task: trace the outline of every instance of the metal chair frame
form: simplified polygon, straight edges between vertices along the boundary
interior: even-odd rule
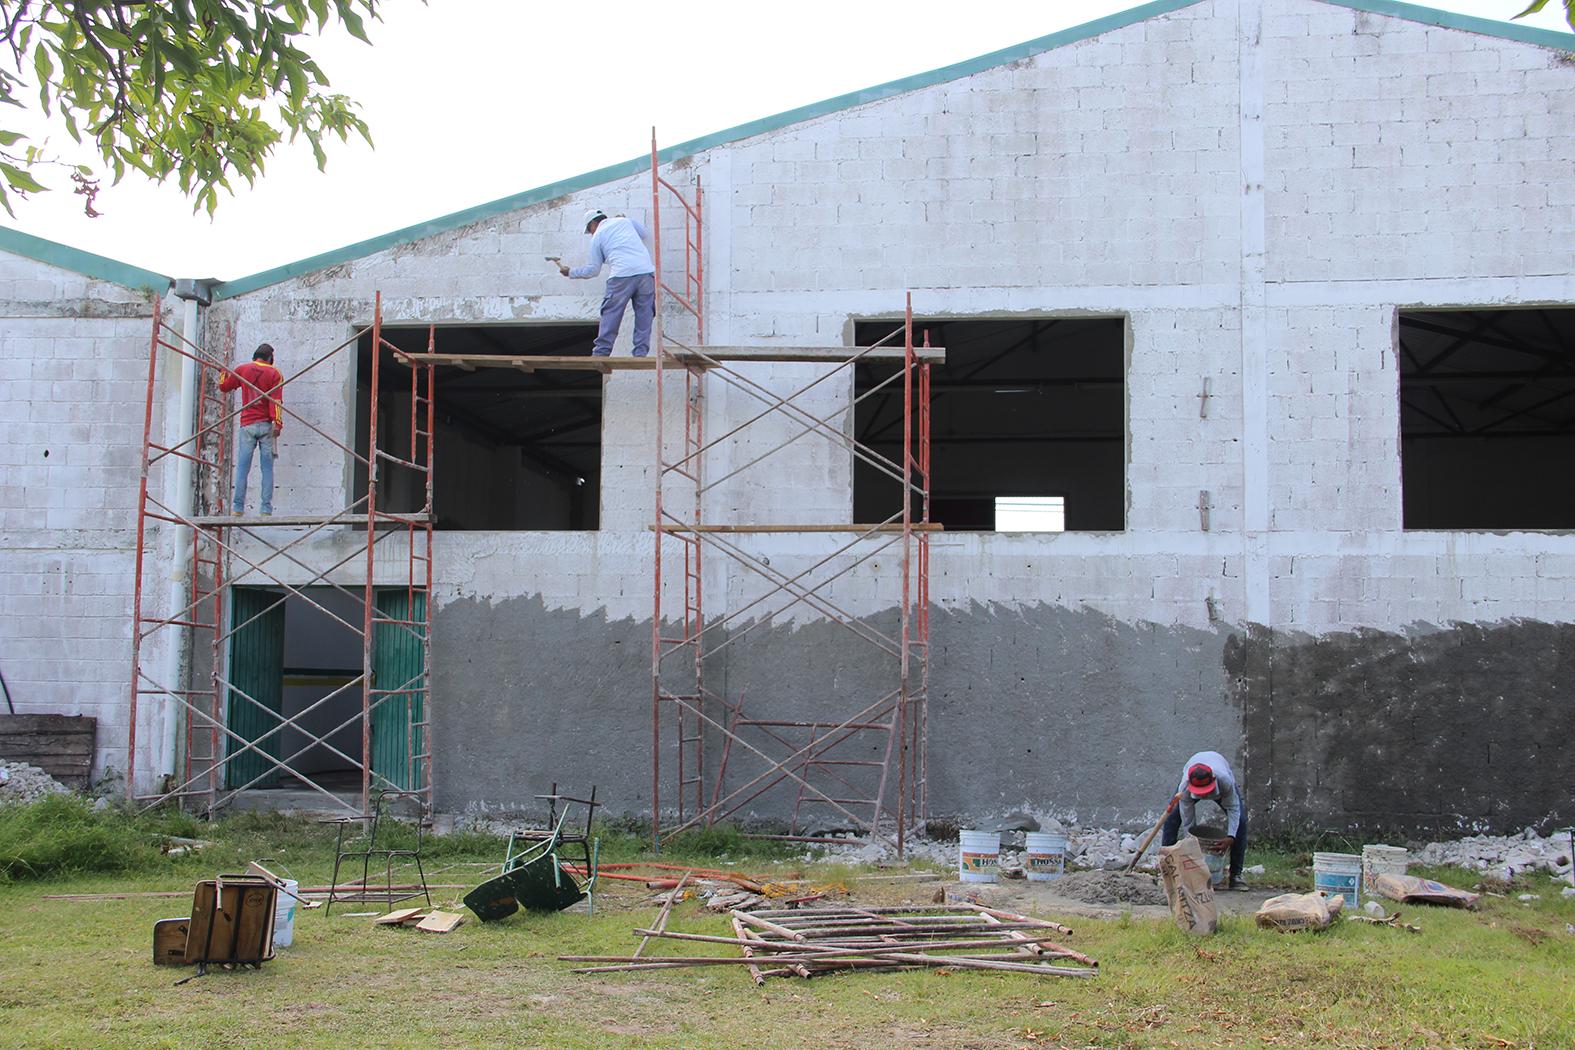
[[[336,818],[324,822],[338,825],[335,867],[324,914],[329,914],[334,902],[375,902],[390,907],[399,902],[423,896],[429,908],[432,904],[422,862],[421,851],[424,839],[423,820],[417,820],[416,827],[417,840],[415,849],[378,848],[378,830],[387,813],[388,801],[402,798],[414,798],[423,805],[423,817],[425,801],[422,793],[384,789],[375,794],[370,816]],[[414,861],[419,881],[419,889],[396,889],[393,872],[396,857]],[[361,859],[364,871],[359,883],[350,885],[341,894],[339,882],[341,867],[347,859]],[[367,823],[367,836],[365,848],[345,849],[345,832],[352,823]],[[374,856],[383,858],[384,885],[378,889],[369,885],[371,863]]]

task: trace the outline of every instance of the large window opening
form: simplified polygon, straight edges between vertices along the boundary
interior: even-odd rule
[[[932,369],[932,518],[951,531],[1047,532],[1124,530],[1125,523],[1125,390],[1126,326],[1123,318],[1045,318],[1022,320],[915,320],[915,334],[927,330],[931,344],[947,348],[947,362]],[[854,417],[855,435],[897,463],[902,455],[901,386],[895,385],[857,401]],[[880,522],[901,506],[900,484],[861,460],[854,461],[854,516],[858,522]],[[855,396],[864,395],[895,369],[886,363],[856,366]],[[890,333],[892,321],[857,323],[855,343],[867,346]]]
[[[525,370],[492,367],[468,368],[444,365],[436,370],[434,497],[435,528],[453,530],[594,530],[598,528],[603,400],[602,374],[593,370]],[[594,324],[451,326],[438,329],[437,348],[439,353],[506,357],[589,356],[597,329]],[[379,446],[396,454],[410,448],[411,420],[408,371],[385,356],[380,365]],[[422,475],[385,462],[379,488],[379,507],[393,511],[413,511],[424,504]],[[370,335],[359,345],[356,435],[358,451],[365,455],[370,386]],[[398,348],[421,352],[427,350],[427,328],[384,327],[383,338]],[[366,472],[358,463],[355,492],[365,492]]]
[[[1575,487],[1567,481],[1575,472],[1575,307],[1505,310],[1403,311],[1399,314],[1398,339],[1400,370],[1403,524],[1408,529],[1575,529]]]

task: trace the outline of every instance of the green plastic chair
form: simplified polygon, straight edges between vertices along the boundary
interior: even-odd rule
[[[464,902],[483,922],[501,921],[522,908],[537,912],[558,912],[584,899],[594,914],[594,890],[598,872],[599,839],[591,835],[596,791],[593,786],[590,799],[580,799],[559,794],[555,783],[551,794],[536,797],[550,802],[547,829],[511,832],[500,873],[465,895]],[[583,859],[583,879],[566,868],[560,858],[563,851],[578,847]],[[584,831],[565,831],[566,822],[574,805],[586,807]]]

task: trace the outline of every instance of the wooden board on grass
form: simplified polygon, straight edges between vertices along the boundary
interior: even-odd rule
[[[416,925],[416,929],[427,932],[438,933],[449,933],[463,923],[465,917],[460,914],[434,910]]]
[[[428,913],[428,908],[405,908],[395,910],[374,919],[374,925],[409,925],[424,919]]]

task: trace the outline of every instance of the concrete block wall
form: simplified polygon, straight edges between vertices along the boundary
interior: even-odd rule
[[[0,363],[0,576],[0,665],[18,713],[82,714],[98,718],[94,775],[126,767],[135,512],[143,430],[152,300],[144,294],[17,256],[0,255]],[[156,605],[164,602],[165,576],[159,573],[150,584]],[[154,528],[147,541],[157,549],[163,535]],[[173,396],[173,384],[166,384],[159,395]],[[153,424],[162,437],[162,412]]]
[[[1010,659],[1006,638],[1165,655],[1122,679],[1146,711],[1199,711],[1196,740],[1264,763],[1272,734],[1255,736],[1274,675],[1257,676],[1256,626],[1313,643],[1326,636],[1380,632],[1385,653],[1453,623],[1568,622],[1575,588],[1575,536],[1409,533],[1401,529],[1395,312],[1398,308],[1575,303],[1575,273],[1568,252],[1575,70],[1552,51],[1313,0],[1210,0],[1003,66],[707,150],[677,168],[705,179],[709,343],[826,345],[846,343],[856,321],[900,317],[905,290],[920,317],[1122,316],[1128,327],[1126,529],[1039,537],[959,534],[935,540],[932,597],[953,637],[936,680],[965,726],[981,663]],[[563,720],[551,697],[581,688],[634,741],[650,683],[637,658],[565,657],[561,675],[531,662],[518,645],[471,657],[459,635],[498,612],[497,631],[526,638],[539,628],[555,639],[603,629],[635,648],[649,616],[652,445],[650,378],[629,373],[608,379],[599,533],[445,533],[438,537],[437,672],[450,711],[490,713],[504,672],[526,692],[533,717]],[[646,218],[650,184],[640,175],[432,236],[220,302],[209,322],[234,321],[240,353],[264,338],[279,347],[286,367],[351,337],[381,290],[390,323],[542,323],[595,316],[601,283],[568,284],[540,260],[545,254],[576,256],[589,204]],[[846,521],[851,514],[851,457],[819,437],[805,437],[708,493],[706,514],[734,521]],[[348,503],[349,462],[300,427],[287,425],[279,470],[279,512],[322,513]],[[1000,688],[1019,691],[1010,724],[1082,725],[1078,711],[1115,698],[1090,664],[1056,679],[1055,688],[1021,690],[1013,682],[1050,672],[1027,658]],[[355,393],[350,354],[291,385],[288,403],[327,432],[347,436]],[[847,573],[833,599],[851,612],[888,613],[901,587],[888,556]],[[713,477],[742,466],[800,427],[779,418],[752,427],[709,464]],[[756,414],[760,400],[713,377],[707,384],[706,431],[715,436]],[[760,582],[719,561],[708,581],[708,614],[743,608]],[[828,544],[820,538],[750,537],[773,565],[807,564]],[[820,384],[804,403],[813,415],[848,425],[846,376]],[[739,371],[763,388],[783,393],[816,377],[804,366],[750,366]],[[436,729],[440,753],[474,755],[488,740]],[[498,786],[449,782],[449,800],[493,799]],[[1098,719],[1066,751],[1096,756],[1104,745]],[[1024,777],[1001,801],[1077,782]],[[818,627],[802,604],[777,619],[785,631]],[[1140,806],[1134,784],[1107,811]],[[1178,693],[1157,668],[1186,668]]]

